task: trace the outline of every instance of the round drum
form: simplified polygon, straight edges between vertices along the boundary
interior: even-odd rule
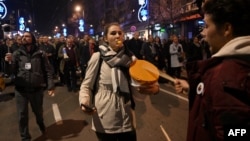
[[[131,66],[130,65],[129,71],[131,78],[132,76],[133,82],[132,80],[132,85],[134,84],[136,86],[147,84],[152,84],[158,81],[159,77],[159,72],[156,66],[155,66],[151,63],[145,60],[135,60]]]

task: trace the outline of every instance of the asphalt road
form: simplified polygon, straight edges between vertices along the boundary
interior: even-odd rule
[[[164,83],[160,85],[161,90],[158,95],[148,96],[142,101],[136,101],[137,138],[138,141],[184,141],[186,137],[187,120],[188,112],[188,101],[186,95],[178,95],[174,93],[173,87],[170,84]],[[37,125],[33,114],[31,108],[29,110],[29,128],[33,141],[97,141],[95,134],[91,129],[91,116],[85,114],[80,110],[78,100],[78,93],[68,92],[66,87],[56,87],[56,95],[53,97],[48,96],[46,92],[44,94],[44,117],[48,132],[47,137],[42,136]],[[8,86],[0,96],[0,141],[19,141],[20,139],[18,128],[16,110],[15,98],[13,93],[14,91],[13,86]]]

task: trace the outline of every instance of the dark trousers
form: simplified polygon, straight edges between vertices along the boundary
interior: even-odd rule
[[[118,133],[112,134],[102,133],[96,132],[96,133],[98,140],[99,141],[135,141],[137,140],[136,135],[136,131],[130,131],[132,132]]]
[[[81,76],[83,80],[85,77],[86,70],[87,66],[81,65]]]
[[[64,85],[65,84],[65,80],[64,75],[60,70],[58,72],[60,80],[61,85]]]
[[[65,80],[63,72],[60,70],[60,67],[61,59],[58,59],[57,62],[57,69],[56,67],[57,72],[58,76],[59,74],[60,82],[62,85],[65,84]]]
[[[74,66],[66,66],[65,64],[64,70],[64,74],[66,85],[67,83],[68,90],[76,90],[77,80],[76,71],[76,67]]]
[[[45,131],[45,127],[43,119],[43,91],[42,89],[37,91],[28,93],[26,92],[20,92],[16,90],[15,89],[15,94],[17,110],[18,117],[19,129],[22,140],[23,141],[30,141],[31,137],[29,133],[28,118],[29,120],[28,113],[28,103],[30,103],[32,110],[35,115],[36,119],[36,121],[41,131],[43,132]]]

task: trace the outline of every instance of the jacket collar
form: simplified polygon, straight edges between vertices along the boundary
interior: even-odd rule
[[[243,37],[238,37],[233,39],[224,45],[217,53],[212,56],[213,57],[224,57],[235,56],[246,55],[250,55],[250,36],[241,36]]]

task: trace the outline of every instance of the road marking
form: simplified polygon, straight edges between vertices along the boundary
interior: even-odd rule
[[[63,120],[62,122],[62,118],[57,104],[52,104],[52,107],[55,120],[57,124],[62,124]]]
[[[163,127],[164,126],[160,125],[161,130],[163,133],[167,141],[171,141],[171,140],[167,133]]]
[[[183,100],[187,102],[188,102],[188,99],[182,96],[178,95],[175,93],[168,91],[164,89],[160,88],[160,91],[162,91],[171,95],[178,98]]]

